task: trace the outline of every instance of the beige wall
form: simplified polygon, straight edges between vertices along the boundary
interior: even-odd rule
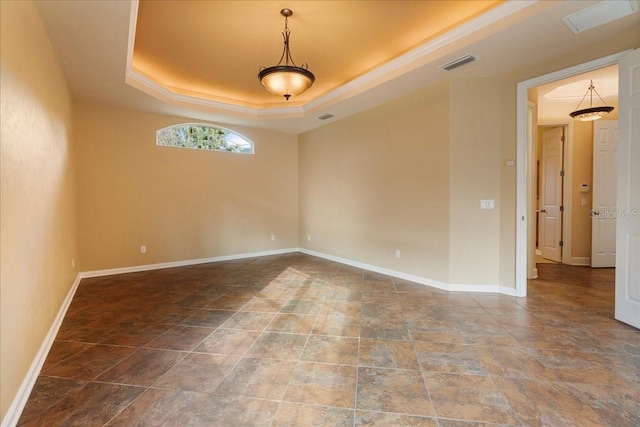
[[[571,219],[571,243],[570,254],[572,258],[591,258],[591,231],[592,221],[589,215],[592,203],[593,138],[593,122],[587,122],[575,121],[573,127],[573,157],[572,186],[570,190],[572,194]],[[581,194],[581,187],[582,183],[590,185],[590,192]],[[581,200],[586,199],[587,205],[582,207]]]
[[[75,138],[78,142],[80,227],[81,269],[88,271],[222,256],[298,247],[298,189],[296,136],[267,131],[234,127],[233,129],[256,143],[254,155],[155,146],[155,131],[164,127],[189,121],[182,118],[81,104],[74,107]],[[140,254],[140,245],[147,245],[147,254]],[[270,235],[276,235],[276,240],[271,242]]]
[[[448,281],[449,221],[449,90],[446,84],[417,92],[381,106],[335,122],[299,136],[300,212],[300,246],[315,251],[439,281]],[[401,258],[395,258],[395,249],[400,250]],[[306,240],[310,233],[312,241]]]
[[[500,251],[500,175],[501,171],[500,150],[501,89],[499,79],[490,78],[461,79],[452,80],[450,95],[450,126],[451,130],[450,151],[450,215],[449,280],[451,284],[476,285],[474,284],[495,285],[499,283]],[[495,209],[480,209],[481,199],[494,200]]]
[[[75,209],[75,181],[73,171],[73,148],[71,142],[71,103],[67,85],[32,2],[2,1],[1,6],[1,121],[0,264],[0,346],[0,412],[4,418],[78,273],[72,266],[72,259],[77,259]]]

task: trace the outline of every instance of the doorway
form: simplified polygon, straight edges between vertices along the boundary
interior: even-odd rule
[[[527,116],[530,112],[528,105],[528,91],[533,88],[563,79],[594,71],[611,65],[615,65],[626,52],[622,52],[529,80],[518,83],[517,94],[517,133],[518,137],[517,152],[517,204],[516,257],[516,296],[527,296],[527,277],[535,277],[535,257],[530,255],[535,251],[534,246],[535,242],[531,242],[531,236],[535,236],[535,226],[536,210],[534,180],[530,179],[531,171],[536,170],[536,164],[535,147],[526,142],[531,140],[527,124]],[[563,238],[565,245],[567,239]]]

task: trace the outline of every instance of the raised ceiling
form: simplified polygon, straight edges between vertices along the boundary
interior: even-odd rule
[[[597,1],[524,0],[500,2],[486,1],[313,1],[177,1],[95,0],[89,1],[35,0],[36,6],[76,102],[105,105],[171,115],[220,124],[246,126],[292,133],[301,133],[426,87],[451,79],[499,76],[518,71],[531,78],[540,64],[550,60],[561,64],[567,56],[582,58],[594,47],[606,45],[610,40],[629,40],[628,47],[640,47],[640,12],[576,34],[563,22],[562,18],[601,3]],[[257,80],[258,67],[274,65],[281,55],[283,20],[278,11],[285,7],[293,8],[294,16],[289,20],[293,58],[298,63],[306,62],[318,78],[313,87],[304,95],[286,102],[262,89]],[[444,71],[439,66],[467,54],[475,54],[478,60],[452,71]],[[155,23],[145,23],[141,16],[147,13],[161,15]],[[137,58],[136,50],[146,44],[147,57]],[[334,114],[333,118],[322,122],[318,117],[327,113]],[[441,18],[454,10],[445,24]]]
[[[131,65],[132,69],[174,94],[259,109],[305,105],[440,35],[499,5],[504,1],[491,0],[451,1],[172,1],[140,0],[137,12]],[[305,61],[316,77],[316,82],[307,92],[288,101],[267,92],[257,81],[259,67],[275,65],[281,56],[283,44],[281,33],[285,24],[279,10],[284,6],[295,11],[288,24],[291,31],[291,47],[294,61],[299,65]]]

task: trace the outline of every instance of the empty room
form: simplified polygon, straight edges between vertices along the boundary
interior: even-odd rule
[[[1,0],[0,268],[0,426],[420,426],[443,427],[518,426],[640,426],[640,48],[640,3],[635,0],[595,1],[306,1]]]

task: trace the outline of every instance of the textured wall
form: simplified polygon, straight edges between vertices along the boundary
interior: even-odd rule
[[[449,116],[448,87],[446,84],[423,90],[301,135],[299,140],[300,210],[300,246],[311,250],[431,279],[446,282],[448,278],[449,184]],[[395,249],[400,250],[401,258],[395,258]],[[312,241],[306,240],[310,233]]]
[[[78,273],[72,266],[72,260],[77,259],[73,149],[71,142],[71,102],[66,82],[32,2],[2,1],[1,6],[1,151],[0,276],[1,392],[1,412],[4,417]]]
[[[155,146],[155,131],[164,127],[191,121],[183,118],[103,107],[77,105],[74,111],[75,137],[78,142],[81,269],[87,271],[197,259],[298,247],[298,189],[296,136],[256,129],[232,128],[255,143],[255,155]],[[140,245],[147,246],[147,254],[140,254]]]

